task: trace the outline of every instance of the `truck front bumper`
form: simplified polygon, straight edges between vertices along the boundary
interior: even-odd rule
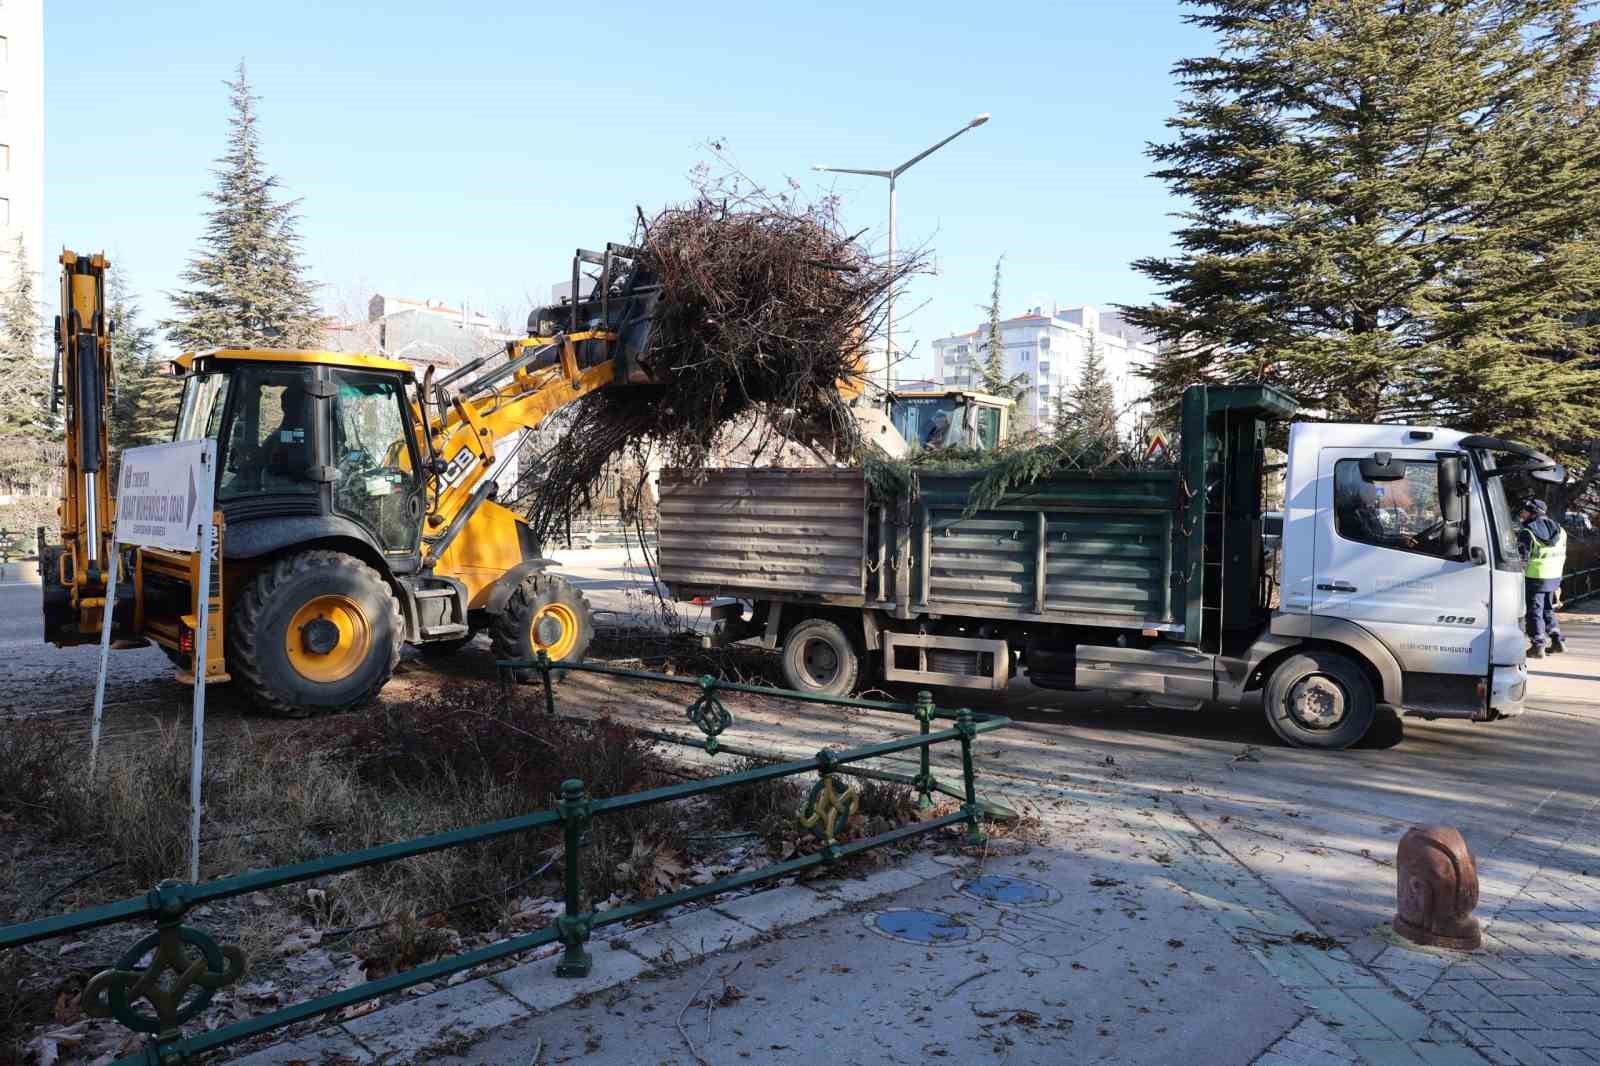
[[[1489,708],[1494,716],[1504,718],[1524,714],[1528,677],[1526,662],[1520,662],[1511,666],[1492,666]]]

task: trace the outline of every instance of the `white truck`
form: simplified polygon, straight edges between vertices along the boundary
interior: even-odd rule
[[[922,474],[895,499],[875,499],[860,470],[735,470],[662,476],[660,576],[678,598],[711,598],[726,639],[757,639],[781,652],[786,680],[795,689],[836,694],[879,681],[1000,689],[1021,666],[1036,687],[1132,691],[1162,705],[1236,704],[1258,691],[1273,728],[1290,744],[1343,749],[1366,735],[1381,708],[1424,717],[1491,721],[1522,713],[1526,687],[1522,565],[1503,479],[1510,472],[1558,482],[1566,473],[1556,462],[1520,444],[1438,427],[1301,423],[1289,426],[1278,603],[1273,603],[1262,557],[1266,423],[1293,415],[1295,401],[1268,386],[1193,387],[1184,394],[1181,451],[1177,465],[1059,472],[972,513],[967,503],[978,474]]]

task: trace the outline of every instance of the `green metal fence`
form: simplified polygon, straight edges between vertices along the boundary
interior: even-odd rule
[[[1600,567],[1592,567],[1567,574],[1562,577],[1561,593],[1564,603],[1574,604],[1595,594],[1600,591]]]
[[[977,797],[972,747],[977,736],[1009,725],[1006,717],[937,708],[925,692],[913,703],[853,700],[703,678],[684,678],[586,663],[552,663],[542,655],[537,661],[499,663],[504,671],[533,671],[543,683],[546,711],[556,714],[553,674],[584,672],[697,688],[685,715],[705,734],[700,746],[711,755],[740,753],[718,739],[734,722],[717,694],[731,692],[905,715],[919,723],[916,734],[840,751],[823,749],[814,756],[620,796],[591,798],[581,780],[565,780],[556,809],[199,884],[165,881],[143,896],[0,929],[0,951],[120,923],[153,921],[156,927],[90,981],[80,997],[85,1014],[109,1018],[150,1037],[141,1052],[117,1060],[114,1066],[186,1063],[199,1055],[292,1024],[556,942],[565,948],[553,971],[560,977],[586,976],[594,963],[586,947],[595,931],[726,892],[836,862],[849,856],[949,826],[965,825],[968,843],[982,843],[986,805]],[[242,952],[183,922],[189,910],[213,902],[509,835],[560,826],[562,832],[564,911],[552,926],[206,1032],[185,1037],[182,1027],[205,1010],[217,991],[239,980],[248,965]],[[816,771],[820,775],[797,819],[822,842],[818,852],[598,913],[585,907],[579,866],[589,826],[597,816]],[[857,809],[856,787],[839,783],[846,775],[896,780],[916,787],[922,807],[932,807],[932,793],[943,792],[961,799],[960,809],[859,840],[840,841]],[[929,748],[941,744],[960,745],[963,782],[959,791],[940,783],[930,769]],[[858,764],[912,750],[920,751],[920,773],[905,776]]]

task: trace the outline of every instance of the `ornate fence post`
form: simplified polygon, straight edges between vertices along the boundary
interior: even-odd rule
[[[542,648],[537,651],[537,667],[541,674],[547,714],[553,717],[556,713],[551,672],[551,662],[546,651]]]
[[[980,812],[976,794],[972,747],[976,732],[972,714],[969,709],[963,708],[958,712],[957,729],[961,737],[965,799],[963,809],[967,816],[967,842],[970,846],[983,844],[987,838],[980,828]]]
[[[686,717],[706,735],[705,750],[709,755],[716,755],[720,746],[718,736],[732,724],[732,716],[716,695],[718,679],[704,674],[698,680],[702,694],[686,708]]]
[[[174,881],[163,881],[148,896],[157,914],[157,931],[138,941],[123,954],[114,967],[94,976],[79,997],[82,1010],[91,1017],[111,1017],[126,1027],[153,1037],[145,1052],[150,1063],[177,1063],[180,1058],[166,1046],[181,1039],[181,1025],[199,1015],[210,1003],[216,991],[237,981],[245,970],[245,957],[237,947],[219,945],[206,933],[181,924],[188,908],[187,885]],[[134,1005],[141,1000],[149,1004],[151,1011],[138,1010]]]
[[[580,869],[580,848],[585,845],[590,818],[590,802],[586,796],[583,781],[571,778],[562,783],[562,797],[558,806],[563,822],[565,867],[564,874],[565,898],[565,913],[556,920],[565,951],[555,973],[562,977],[585,977],[591,972],[592,958],[584,947],[590,935],[591,916],[583,911]]]
[[[918,808],[924,810],[931,809],[934,805],[933,794],[935,783],[931,770],[930,745],[924,744],[920,750],[920,771],[916,778],[915,784],[919,792]],[[931,692],[922,689],[917,695],[914,714],[919,724],[921,734],[925,739],[929,733],[934,710]]]

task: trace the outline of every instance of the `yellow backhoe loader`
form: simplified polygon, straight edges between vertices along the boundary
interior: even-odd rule
[[[593,295],[530,314],[530,335],[433,381],[399,360],[331,352],[225,348],[187,354],[176,361],[186,381],[174,438],[217,440],[217,547],[204,675],[208,682],[230,679],[269,714],[300,716],[360,705],[388,682],[405,641],[427,650],[460,648],[479,630],[490,631],[497,656],[528,659],[542,650],[555,660],[582,657],[592,637],[590,607],[576,586],[552,572],[526,521],[494,500],[495,442],[539,425],[557,409],[599,389],[649,384],[649,373],[639,359],[648,342],[658,288],[625,246],[609,245],[604,253],[579,251],[573,268],[599,267]],[[60,513],[62,544],[40,550],[46,640],[63,646],[97,641],[107,614],[119,642],[154,641],[185,671],[191,671],[200,560],[193,553],[125,548],[116,605],[105,604],[106,563],[113,549],[114,501],[108,489],[107,401],[112,372],[104,293],[106,259],[67,252],[62,255],[62,311],[57,327],[56,399],[64,405],[68,447]]]

